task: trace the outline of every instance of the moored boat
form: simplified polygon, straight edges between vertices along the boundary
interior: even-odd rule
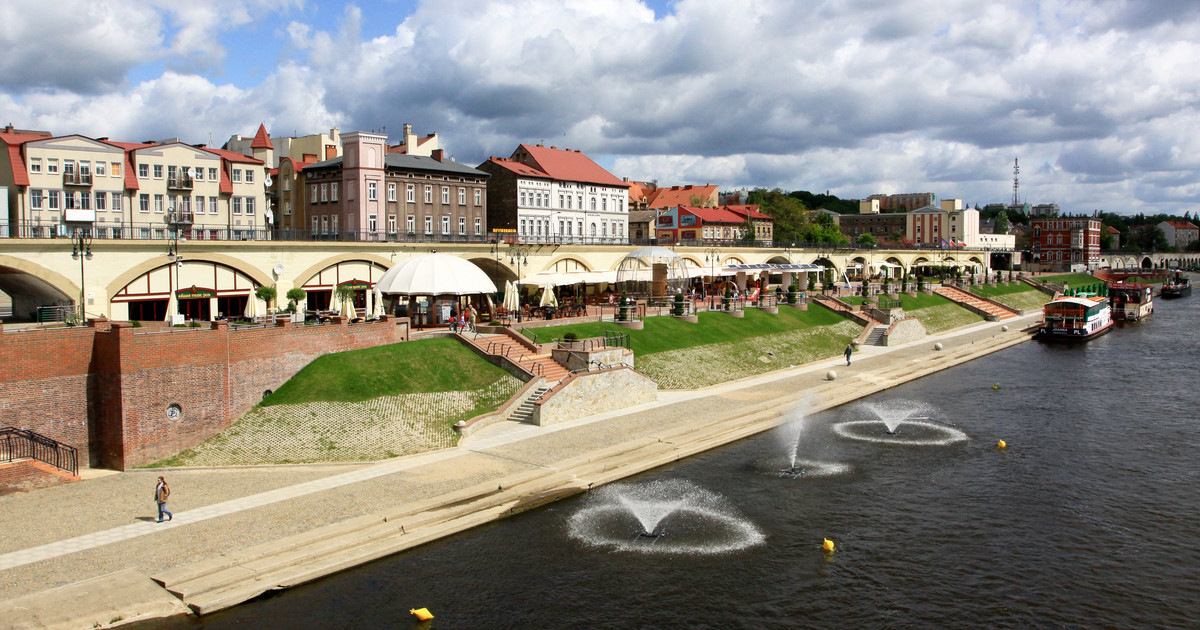
[[[1190,295],[1192,290],[1190,278],[1181,271],[1175,271],[1173,275],[1161,286],[1161,297],[1169,299],[1184,297]]]
[[[1139,283],[1111,282],[1107,284],[1107,294],[1111,304],[1112,318],[1119,321],[1138,321],[1150,315],[1153,311],[1153,291],[1151,286]]]
[[[1114,324],[1111,314],[1111,309],[1108,299],[1101,297],[1061,296],[1045,304],[1043,320],[1039,325],[1037,338],[1047,340],[1086,341],[1110,331]]]

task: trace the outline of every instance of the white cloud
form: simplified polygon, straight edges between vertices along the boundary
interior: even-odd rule
[[[978,0],[822,0],[806,3],[783,0],[679,0],[662,18],[636,0],[516,0],[423,2],[387,35],[363,40],[363,20],[379,18],[379,8],[347,6],[335,24],[305,22],[298,0],[234,0],[206,5],[155,2],[160,12],[146,17],[145,32],[159,34],[135,45],[94,33],[95,69],[75,74],[34,54],[9,63],[8,89],[51,88],[56,91],[16,98],[14,110],[71,130],[94,125],[100,135],[183,135],[211,129],[246,133],[264,119],[275,133],[313,132],[338,123],[345,129],[396,129],[411,121],[420,133],[436,131],[461,162],[509,154],[518,142],[544,142],[583,150],[598,159],[616,155],[615,174],[674,183],[706,182],[826,190],[852,197],[878,192],[928,191],[981,203],[1008,199],[1013,155],[1029,164],[1021,188],[1030,201],[1056,201],[1068,209],[1195,210],[1200,148],[1186,131],[1200,122],[1200,13],[1191,4],[1153,0],[1025,0],[1003,4]],[[219,36],[240,25],[254,25],[278,15],[285,17],[273,30],[295,59],[284,62],[259,85],[243,90],[205,78],[229,54]],[[158,50],[172,71],[123,91],[115,91],[129,67]],[[11,48],[35,41],[27,24],[12,35],[0,21],[0,41]],[[130,7],[114,0],[91,5],[122,12]]]

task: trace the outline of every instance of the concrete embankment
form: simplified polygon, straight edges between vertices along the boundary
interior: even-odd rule
[[[809,411],[831,408],[1028,340],[1030,331],[1018,329],[1027,322],[1009,320],[1007,332],[998,324],[978,325],[897,348],[867,348],[855,355],[853,367],[829,360],[693,392],[663,392],[658,402],[553,427],[493,426],[437,457],[438,461],[389,473],[394,487],[453,467],[470,481],[420,499],[395,504],[395,499],[374,503],[375,509],[356,514],[347,508],[345,520],[247,545],[194,562],[106,575],[107,580],[81,582],[0,604],[0,614],[11,627],[88,627],[187,613],[187,608],[202,615],[240,603],[266,591],[293,586],[576,494],[773,428],[790,409],[805,400]],[[89,612],[79,593],[93,593],[104,590],[103,605]],[[834,381],[825,377],[831,368],[840,374]],[[64,616],[64,605],[76,610]],[[378,505],[395,505],[381,511]]]

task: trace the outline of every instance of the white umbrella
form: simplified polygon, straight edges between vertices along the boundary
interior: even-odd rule
[[[253,321],[258,315],[258,300],[255,294],[252,292],[248,297],[244,314],[245,319]]]
[[[510,312],[514,312],[519,310],[519,301],[518,288],[515,282],[510,281],[506,281],[506,287],[504,299],[504,308]]]
[[[453,255],[433,253],[421,255],[405,260],[388,270],[376,285],[382,293],[389,294],[422,295],[464,295],[493,293],[497,290],[495,285],[479,267],[464,259]]]
[[[375,308],[374,291],[372,288],[368,288],[365,293],[365,299],[366,305],[365,314],[365,318],[370,319],[375,317],[374,312]]]
[[[368,316],[376,320],[385,314],[382,295],[377,285],[370,292],[373,298],[373,307]]]
[[[554,284],[547,284],[543,290],[539,304],[539,306],[545,307],[546,306],[557,307],[558,305],[556,297],[554,293]]]
[[[176,303],[175,292],[171,291],[169,295],[168,303],[165,318],[167,324],[173,324],[173,314],[178,310]]]
[[[354,292],[347,292],[347,293],[342,306],[342,316],[348,319],[352,319],[357,317],[357,312],[354,305]]]

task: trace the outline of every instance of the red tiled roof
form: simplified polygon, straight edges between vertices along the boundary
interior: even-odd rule
[[[1111,234],[1120,234],[1119,230],[1112,226],[1106,226],[1106,232],[1110,233]]]
[[[14,185],[21,186],[29,186],[30,182],[20,150],[20,146],[27,142],[49,138],[50,136],[46,135],[34,134],[0,133],[0,138],[8,145],[9,159],[13,174]]]
[[[532,177],[552,179],[550,175],[539,169],[522,163],[505,158],[492,157],[488,161],[516,174],[525,177]]]
[[[225,160],[232,162],[256,164],[264,164],[264,161],[232,151],[221,149],[201,146],[195,148],[215,154],[221,157]]]
[[[124,185],[127,190],[140,190],[140,185],[135,170],[133,155],[136,150],[152,146],[152,144],[142,143],[135,143],[104,140],[103,142],[122,149],[125,151],[124,169]]]
[[[717,185],[709,185],[699,186],[688,185],[684,186],[675,186],[668,188],[657,188],[649,191],[649,208],[666,208],[693,203],[692,197],[696,197],[702,202],[714,197],[717,190]]]
[[[1177,229],[1200,229],[1195,225],[1187,221],[1177,220],[1168,220],[1164,222]]]
[[[273,146],[271,142],[264,123],[260,123],[260,126],[250,146],[251,149],[263,148],[268,149],[273,149]]]
[[[744,223],[745,217],[733,212],[726,208],[709,208],[680,206],[680,210],[696,216],[701,219],[704,223],[735,223],[739,224]]]
[[[610,173],[579,151],[562,150],[552,147],[521,144],[514,156],[523,151],[529,155],[535,166],[555,180],[589,183],[628,188],[628,184]]]
[[[644,199],[648,197],[646,189],[638,182],[630,181],[628,183],[629,187],[628,198],[636,203],[640,203]]]
[[[773,220],[772,216],[762,213],[758,211],[759,205],[726,205],[725,208],[743,217],[747,215],[753,219],[764,219]]]

